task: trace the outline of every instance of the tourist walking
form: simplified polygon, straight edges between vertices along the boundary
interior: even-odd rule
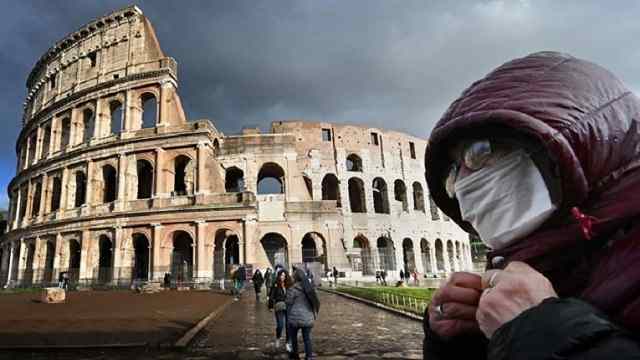
[[[292,348],[289,359],[299,359],[297,335],[299,330],[301,330],[304,344],[305,356],[306,359],[313,359],[311,331],[319,311],[320,303],[315,290],[309,281],[304,271],[299,269],[295,271],[293,276],[294,284],[289,290],[286,295],[288,335]]]
[[[381,273],[380,271],[376,271],[375,276],[376,280],[376,284],[380,284],[381,282]]]
[[[264,279],[265,293],[267,294],[267,298],[269,297],[269,293],[272,285],[273,284],[273,280],[272,278],[273,276],[270,268],[267,268],[264,275]]]
[[[387,274],[386,270],[382,270],[381,273],[381,279],[383,286],[387,286],[387,284],[386,280]]]
[[[255,290],[256,302],[259,302],[260,298],[260,294],[261,290],[264,280],[260,270],[258,269],[257,269],[254,274],[252,278],[253,285]]]
[[[285,340],[288,340],[286,325],[286,321],[287,309],[285,299],[286,301],[287,288],[291,286],[293,281],[286,270],[280,270],[277,274],[274,282],[268,294],[268,305],[269,309],[274,311],[276,322],[276,336],[275,347],[280,348],[280,341],[283,330],[285,330]]]
[[[401,283],[403,280],[404,282],[405,276],[405,272],[401,269],[399,273]],[[408,273],[407,274],[408,276]]]
[[[333,269],[334,285],[336,288],[337,286],[337,280],[339,273],[336,267],[334,265]]]

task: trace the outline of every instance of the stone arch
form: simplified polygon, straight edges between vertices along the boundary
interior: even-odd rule
[[[50,211],[52,212],[56,211],[60,208],[61,202],[61,196],[62,188],[61,177],[59,176],[55,176],[52,180],[53,184],[52,185],[52,190],[51,207]],[[24,207],[26,211],[26,202]],[[25,200],[26,198],[26,193],[25,195]]]
[[[282,265],[285,269],[289,269],[288,248],[286,238],[280,234],[275,232],[271,232],[264,235],[261,240],[261,243],[269,261],[271,267],[273,268],[277,265]]]
[[[111,134],[119,134],[122,130],[123,126],[122,126],[124,118],[124,113],[122,103],[118,100],[113,100],[109,102],[110,116],[110,125],[109,129]]]
[[[102,168],[102,183],[103,187],[102,198],[103,203],[108,203],[116,200],[117,196],[117,171],[113,166],[109,164],[105,164]]]
[[[377,246],[379,258],[380,269],[385,270],[396,270],[396,265],[395,248],[392,240],[383,236],[377,239]]]
[[[87,108],[83,109],[82,116],[82,133],[81,142],[85,143],[89,142],[93,136],[95,124],[95,114],[92,108]]]
[[[98,267],[98,282],[102,284],[108,283],[112,280],[113,266],[113,251],[114,253],[113,244],[110,237],[104,234],[99,236],[99,244]]]
[[[233,166],[225,169],[225,192],[243,192],[245,189],[244,176],[244,172],[237,167]]]
[[[321,184],[322,190],[322,200],[335,200],[337,203],[337,207],[341,207],[340,202],[340,195],[339,182],[337,176],[331,173],[327,173],[324,177]]]
[[[61,140],[60,144],[61,144],[60,148],[61,150],[66,148],[70,143],[71,123],[71,121],[70,117],[66,116],[61,120]]]
[[[408,203],[406,191],[406,187],[403,181],[399,179],[397,179],[394,183],[394,197],[396,201],[401,202],[402,206],[402,210],[406,212],[408,211]]]
[[[41,180],[35,183],[35,189],[32,202],[31,217],[36,217],[39,213],[41,204],[40,202],[42,191],[42,182]]]
[[[180,196],[193,194],[194,190],[195,171],[194,162],[189,156],[183,155],[179,155],[174,158],[174,188],[173,190],[174,194]]]
[[[375,262],[371,254],[371,247],[368,239],[364,235],[360,234],[354,238],[353,243],[353,247],[358,253],[354,258],[354,262],[353,266],[355,271],[362,271],[362,275],[371,275],[375,274],[375,268],[374,264]]]
[[[148,161],[144,159],[140,159],[136,161],[137,181],[137,199],[144,199],[151,198],[153,191],[154,176],[154,172],[153,165]]]
[[[214,278],[220,279],[225,278],[231,272],[230,265],[240,264],[240,257],[239,238],[234,232],[228,229],[218,229],[215,234],[214,240],[213,269]]]
[[[158,103],[155,94],[148,92],[144,92],[140,97],[140,102],[142,111],[141,118],[141,128],[152,128],[156,126],[157,121],[158,107]]]
[[[416,210],[424,212],[425,210],[424,197],[424,193],[422,185],[418,182],[417,181],[412,184],[413,194],[414,210]]]
[[[85,204],[86,200],[87,180],[85,175],[83,171],[78,170],[75,173],[74,179],[75,183],[74,207],[79,207]]]
[[[141,280],[145,281],[148,280],[150,271],[150,246],[149,239],[146,234],[138,232],[132,234],[132,241],[134,252],[134,257],[132,277],[133,280]]]
[[[438,272],[444,272],[446,271],[445,267],[445,263],[444,248],[442,240],[438,238],[435,242],[435,248],[436,264],[436,268]]]
[[[258,194],[283,194],[285,191],[285,173],[281,166],[273,162],[267,162],[261,166],[258,175],[257,186]]]
[[[302,259],[303,263],[318,262],[322,263],[323,268],[327,269],[328,267],[327,259],[326,242],[324,238],[320,233],[316,232],[307,232],[303,237],[301,243],[302,255]]]
[[[26,248],[25,267],[23,281],[26,285],[32,285],[34,278],[34,268],[35,254],[36,248],[34,243],[30,241],[30,242],[26,244]]]
[[[429,243],[426,239],[422,238],[420,243],[421,247],[421,257],[423,268],[424,273],[431,273],[432,271],[431,254],[431,248]]]
[[[409,238],[405,238],[402,245],[403,247],[403,255],[404,271],[407,275],[416,270],[415,259],[415,254],[413,245],[413,241]]]
[[[348,180],[349,199],[351,212],[354,213],[366,213],[366,201],[365,194],[364,183],[360,178],[353,177]]]
[[[194,244],[193,237],[187,231],[177,230],[171,234],[172,241],[171,270],[172,278],[175,279],[178,284],[191,281],[193,272],[193,250]]]
[[[372,186],[373,190],[374,208],[375,213],[390,214],[389,205],[387,185],[384,179],[380,177],[376,177],[373,181]]]
[[[42,151],[41,156],[42,158],[46,158],[50,151],[51,139],[51,124],[49,121],[44,128],[43,138],[42,143]]]
[[[358,155],[355,154],[351,154],[347,156],[346,161],[346,167],[347,171],[361,172],[363,171],[363,167],[362,160]]]
[[[69,279],[73,282],[77,282],[79,278],[79,274],[81,258],[81,247],[80,242],[76,239],[68,239],[68,252],[69,256],[68,261],[68,265]]]
[[[45,255],[44,268],[43,281],[47,284],[54,282],[53,275],[54,269],[55,247],[54,243],[52,241],[48,240],[45,245]]]
[[[451,240],[447,240],[446,245],[446,250],[448,257],[449,267],[448,271],[454,271],[455,257],[454,246],[452,241]]]

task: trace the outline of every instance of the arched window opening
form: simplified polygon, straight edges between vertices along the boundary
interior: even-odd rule
[[[23,280],[25,284],[30,285],[33,283],[34,268],[35,250],[35,244],[31,243],[27,246],[27,252],[25,264],[24,276],[24,280]]]
[[[455,243],[455,258],[456,270],[459,271],[461,270],[462,262],[462,255],[460,243],[457,240]]]
[[[434,200],[433,199],[431,195],[429,195],[429,199],[431,216],[431,220],[434,221],[440,220],[439,212]]]
[[[427,240],[422,238],[421,243],[421,257],[424,270],[424,273],[432,273],[431,252],[430,246]]]
[[[63,118],[61,124],[61,149],[65,149],[69,144],[70,140],[70,133],[71,123],[69,118]]]
[[[114,167],[110,165],[106,165],[102,167],[103,195],[103,203],[108,203],[116,200],[117,194],[117,175],[116,171]]]
[[[415,259],[415,255],[413,247],[413,243],[411,239],[405,238],[403,241],[403,254],[404,272],[407,274],[407,278],[409,278],[409,274],[416,270]]]
[[[354,271],[362,271],[363,275],[371,275],[375,274],[374,262],[371,256],[371,251],[368,239],[361,235],[358,235],[353,241],[353,248],[358,250],[359,253],[352,257],[352,267]]]
[[[35,186],[35,189],[33,197],[32,206],[31,217],[36,217],[39,213],[41,204],[40,203],[41,196],[42,192],[42,184],[41,182],[37,182]]]
[[[242,192],[245,190],[244,181],[244,174],[242,170],[236,167],[231,167],[225,170],[225,188],[226,192]]]
[[[36,158],[36,144],[37,140],[36,135],[32,135],[29,139],[29,145],[28,160],[28,164],[31,164]]]
[[[375,213],[389,214],[389,207],[387,187],[386,182],[381,178],[375,178],[373,181],[373,187],[374,209]]]
[[[416,210],[424,212],[425,210],[424,198],[424,194],[422,186],[419,182],[414,182],[413,185],[413,192],[414,210]]]
[[[122,104],[118,101],[112,101],[110,104],[110,128],[111,134],[118,134],[122,131],[123,115],[123,109]]]
[[[152,128],[156,126],[157,118],[157,102],[156,97],[150,93],[146,93],[141,96],[142,114],[142,128]]]
[[[42,152],[41,156],[42,158],[46,158],[49,153],[50,149],[51,128],[52,127],[48,124],[44,129],[43,139],[42,148]]]
[[[90,109],[85,109],[83,112],[83,133],[82,142],[89,142],[93,136],[94,129],[95,123],[95,119],[94,112]]]
[[[446,244],[446,249],[448,257],[449,263],[449,267],[448,271],[454,271],[455,261],[455,257],[454,246],[451,240],[448,240]]]
[[[175,158],[174,165],[175,172],[174,173],[174,194],[179,196],[193,194],[194,176],[194,168],[192,162],[190,158],[184,155],[180,155]]]
[[[333,200],[337,201],[337,207],[341,207],[340,201],[340,197],[339,184],[337,177],[333,174],[326,174],[322,181],[322,200]]]
[[[317,261],[318,253],[315,241],[310,232],[304,235],[301,243],[302,249],[302,259],[303,263],[308,263],[312,262]]]
[[[99,253],[98,276],[98,282],[102,284],[107,283],[111,281],[112,269],[113,250],[112,243],[111,239],[105,235],[101,235],[99,238]]]
[[[220,145],[218,139],[214,139],[213,144],[214,156],[220,155]]]
[[[379,262],[381,270],[396,270],[395,249],[392,241],[384,237],[380,237],[377,241],[377,245],[379,256]]]
[[[361,179],[355,178],[350,178],[348,182],[349,194],[350,207],[352,213],[366,213],[366,203],[364,187],[364,183]]]
[[[142,234],[135,234],[132,236],[132,240],[134,248],[134,267],[132,275],[134,280],[148,280],[149,274],[149,242],[146,236]]]
[[[437,271],[441,272],[445,272],[444,250],[442,240],[438,239],[436,239],[435,244],[435,251],[436,259]]]
[[[26,186],[20,188],[19,213],[19,219],[21,220],[25,217],[27,208],[27,196],[28,190]]]
[[[225,264],[231,264],[236,265],[240,263],[240,259],[239,240],[236,235],[231,235],[226,238],[225,244]]]
[[[272,268],[275,268],[276,265],[279,265],[287,269],[289,268],[287,243],[285,239],[280,234],[274,233],[268,233],[261,239],[261,243]]]
[[[362,160],[358,155],[354,154],[350,154],[347,158],[346,161],[346,165],[347,171],[352,171],[361,172],[363,171]]]
[[[406,187],[403,181],[398,179],[394,183],[394,197],[396,201],[401,202],[402,206],[402,210],[406,212],[408,211],[408,202],[406,194]]]
[[[79,276],[80,265],[81,259],[81,248],[80,244],[77,240],[73,239],[69,241],[69,261],[68,266],[69,278],[72,283],[77,283]]]
[[[47,241],[46,244],[46,250],[45,248],[46,253],[45,257],[44,274],[43,280],[47,285],[53,282],[54,259],[55,251],[55,246],[51,241]]]
[[[138,187],[137,188],[137,199],[144,199],[151,198],[153,190],[153,182],[154,176],[153,171],[153,167],[149,161],[140,159],[136,161]]]
[[[229,275],[234,270],[233,267],[240,263],[240,254],[239,241],[238,237],[229,230],[225,229],[220,229],[216,231],[214,242],[213,267],[214,278],[218,279],[222,279]]]
[[[85,204],[86,198],[86,188],[87,184],[86,178],[84,173],[80,171],[75,173],[75,201],[74,206],[79,207]]]
[[[176,231],[173,235],[173,248],[171,262],[171,270],[172,278],[175,279],[178,284],[191,281],[193,272],[193,241],[190,235],[183,231]]]
[[[61,185],[61,178],[57,176],[53,178],[52,194],[51,207],[51,212],[57,211],[60,207],[61,195],[62,186]]]
[[[278,164],[272,163],[265,163],[261,168],[258,175],[258,181],[257,185],[258,189],[258,194],[283,194],[284,192],[285,181],[284,180],[285,175],[284,171]]]

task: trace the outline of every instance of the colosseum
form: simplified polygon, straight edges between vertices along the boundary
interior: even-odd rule
[[[238,134],[223,134],[210,119],[187,121],[178,92],[177,62],[164,54],[150,22],[135,5],[95,19],[56,43],[37,62],[28,77],[22,128],[16,143],[17,173],[8,186],[10,205],[7,231],[0,241],[0,284],[11,286],[44,285],[57,282],[58,274],[67,271],[76,286],[103,284],[127,286],[136,281],[159,281],[166,274],[191,284],[208,286],[227,275],[233,264],[244,264],[253,269],[306,263],[320,271],[336,267],[346,278],[363,279],[384,268],[393,278],[402,269],[432,277],[472,266],[468,236],[435,207],[427,192],[423,156],[427,140],[401,133],[372,127],[295,120],[273,122],[268,133],[248,127]]]

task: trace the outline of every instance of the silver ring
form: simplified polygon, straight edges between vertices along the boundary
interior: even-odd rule
[[[445,317],[443,306],[443,304],[438,304],[435,309],[437,314],[441,317]]]

